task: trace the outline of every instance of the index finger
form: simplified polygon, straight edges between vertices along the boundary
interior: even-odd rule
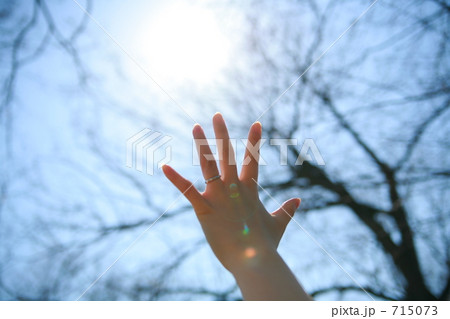
[[[258,179],[259,153],[261,143],[262,127],[260,122],[255,122],[250,128],[248,136],[247,144],[244,159],[240,176],[241,181],[245,183],[249,186],[252,185],[256,186],[254,181]]]

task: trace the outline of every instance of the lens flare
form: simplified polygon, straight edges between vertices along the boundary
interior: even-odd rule
[[[240,195],[238,191],[238,187],[237,184],[233,183],[229,185],[230,191],[230,198],[231,198],[235,199],[239,197]]]
[[[256,256],[256,250],[253,248],[250,247],[246,249],[245,252],[245,256],[248,258],[252,258]]]
[[[249,228],[246,223],[245,225],[244,223],[244,228],[242,232],[243,235],[247,235],[249,232]]]

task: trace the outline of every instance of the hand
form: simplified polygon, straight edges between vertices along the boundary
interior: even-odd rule
[[[221,114],[217,113],[213,118],[213,123],[219,156],[221,177],[207,183],[206,189],[202,194],[189,182],[168,165],[163,166],[164,174],[186,197],[192,204],[207,240],[213,251],[224,267],[234,273],[245,267],[251,267],[259,265],[268,258],[272,258],[276,253],[277,247],[289,221],[300,204],[300,199],[294,198],[287,201],[277,210],[269,214],[259,199],[257,179],[260,141],[262,132],[261,124],[257,122],[251,126],[248,136],[248,143],[240,176],[238,177],[234,155],[234,151],[230,142],[227,127]],[[206,137],[200,125],[196,124],[193,129],[193,135],[196,142],[202,172],[205,180],[219,175],[218,168],[209,146],[205,143]],[[252,154],[253,148],[257,151]]]

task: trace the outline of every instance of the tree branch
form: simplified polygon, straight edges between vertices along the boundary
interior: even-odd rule
[[[343,293],[341,292],[356,291],[360,292],[362,291],[360,287],[354,286],[337,286],[333,287],[325,288],[314,291],[309,294],[313,297],[317,297],[319,295],[332,292],[338,292]],[[369,287],[364,287],[364,290],[376,297],[386,300],[394,301],[399,299],[386,295]]]

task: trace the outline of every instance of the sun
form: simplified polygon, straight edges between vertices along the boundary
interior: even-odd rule
[[[177,4],[164,9],[150,22],[141,38],[141,49],[147,63],[151,69],[166,80],[177,82],[191,81],[197,84],[204,84],[211,81],[228,65],[230,46],[219,25],[213,12],[204,8]]]

